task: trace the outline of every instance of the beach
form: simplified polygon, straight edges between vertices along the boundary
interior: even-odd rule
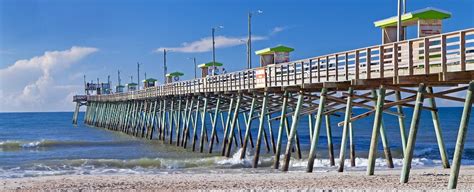
[[[235,173],[185,173],[148,175],[144,174],[130,175],[69,175],[0,179],[0,190],[30,191],[35,190],[57,190],[80,191],[100,190],[115,191],[120,190],[124,191],[135,190],[176,191],[219,190],[330,190],[400,190],[404,191],[423,190],[446,190],[449,178],[449,169],[429,168],[413,169],[408,184],[399,184],[400,168],[396,168],[392,170],[376,170],[375,176],[366,176],[364,170],[350,171],[339,173],[335,171],[306,173],[299,171],[290,172],[256,173],[245,172]],[[457,190],[474,190],[474,166],[463,166],[460,175]]]

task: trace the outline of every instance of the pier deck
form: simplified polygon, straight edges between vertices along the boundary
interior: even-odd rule
[[[171,83],[132,92],[104,95],[90,95],[77,98],[78,108],[83,104],[87,105],[85,120],[86,124],[123,132],[139,137],[162,140],[185,148],[192,144],[192,150],[211,153],[217,151],[226,156],[239,149],[244,151],[253,146],[254,156],[253,167],[258,167],[259,157],[263,141],[268,152],[274,154],[274,167],[287,171],[292,154],[299,158],[308,158],[307,172],[312,172],[320,131],[326,131],[328,136],[327,143],[329,156],[332,166],[336,164],[331,134],[330,117],[336,115],[344,116],[344,121],[336,123],[342,128],[342,140],[338,164],[340,172],[344,171],[344,162],[348,147],[351,166],[355,166],[356,155],[353,139],[358,135],[352,126],[352,122],[373,115],[374,119],[367,174],[372,176],[374,172],[378,140],[382,140],[384,154],[388,167],[393,167],[389,141],[399,138],[387,137],[381,114],[386,114],[399,118],[400,138],[403,144],[404,160],[400,182],[407,183],[417,134],[421,110],[427,110],[431,113],[443,167],[452,169],[449,187],[455,189],[460,166],[460,161],[471,110],[474,85],[474,28],[421,38],[357,49],[279,64],[190,80]],[[435,98],[464,103],[459,135],[452,166],[449,162],[439,122]],[[300,136],[297,130],[299,118],[304,115],[309,115],[310,124],[308,128],[311,144],[308,157],[303,157],[299,144]],[[409,129],[405,127],[406,117],[402,109],[407,107],[414,109]],[[352,107],[366,108],[366,112],[354,114]],[[466,98],[460,98],[449,94],[466,91]],[[223,135],[217,135],[217,127],[222,127]],[[326,130],[320,130],[323,119],[326,123]],[[250,129],[257,129],[257,136],[252,136]],[[283,164],[280,166],[280,154],[284,154]],[[258,127],[252,127],[252,121],[258,121]],[[278,127],[272,127],[272,121],[277,121]],[[426,97],[429,105],[422,105]],[[241,158],[245,158],[245,152],[241,152]],[[284,137],[287,141],[286,145],[282,143]],[[432,89],[437,87],[445,87],[442,89]],[[77,123],[77,112],[74,118]]]

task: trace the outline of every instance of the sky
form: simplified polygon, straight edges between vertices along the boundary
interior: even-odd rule
[[[87,76],[88,81],[99,79],[104,82],[110,74],[113,85],[117,83],[117,70],[121,71],[123,84],[129,82],[132,75],[136,82],[136,63],[141,62],[141,80],[146,72],[148,77],[153,77],[162,82],[163,72],[163,55],[161,50],[165,48],[171,51],[167,54],[168,72],[179,71],[185,73],[184,79],[194,78],[194,69],[191,57],[196,57],[198,63],[204,63],[212,60],[210,35],[212,27],[225,26],[216,31],[216,60],[224,64],[227,72],[242,70],[246,67],[246,46],[241,40],[247,37],[247,12],[261,10],[262,14],[254,15],[252,19],[253,51],[281,44],[296,48],[290,55],[293,60],[364,47],[381,43],[381,32],[372,22],[396,15],[397,0],[374,0],[356,1],[352,0],[310,1],[253,0],[199,1],[170,0],[166,1],[130,0],[0,0],[0,112],[57,111],[73,111],[72,95],[83,94],[83,75]],[[428,7],[434,7],[451,12],[453,17],[443,21],[443,31],[447,32],[474,27],[474,0],[407,0],[407,12]],[[258,64],[258,58],[252,56],[253,67]],[[413,38],[416,34],[412,31],[408,38]]]

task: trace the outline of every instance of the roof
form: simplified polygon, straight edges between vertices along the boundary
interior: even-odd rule
[[[125,85],[127,86],[137,86],[138,84],[131,82],[133,83],[129,83]]]
[[[117,85],[116,88],[122,88],[126,86],[121,85]]]
[[[281,45],[277,45],[279,46],[267,48],[260,50],[259,50],[254,53],[258,55],[269,54],[273,54],[275,52],[291,52],[295,50],[292,48]]]
[[[402,25],[411,21],[416,21],[420,19],[446,19],[451,17],[451,13],[446,11],[430,7],[427,8],[423,9],[422,9],[407,13],[403,14],[401,18],[402,20]],[[381,27],[396,26],[397,24],[398,16],[394,16],[389,18],[373,22],[376,27]]]
[[[155,82],[158,80],[153,78],[150,78],[142,80],[142,82]]]
[[[216,67],[223,66],[223,64],[218,62],[207,62],[209,63],[204,63],[197,66],[200,68],[207,67],[218,66]]]
[[[166,77],[169,77],[182,76],[184,75],[184,73],[178,72],[174,72],[166,74]]]

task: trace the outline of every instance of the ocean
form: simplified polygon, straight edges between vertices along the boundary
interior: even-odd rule
[[[253,156],[253,149],[249,149],[246,159],[240,161],[239,156],[240,150],[235,150],[232,157],[228,158],[219,156],[220,143],[213,154],[195,152],[172,145],[165,144],[158,140],[148,140],[134,137],[123,133],[111,131],[101,128],[87,126],[82,123],[84,113],[79,113],[79,124],[75,127],[71,122],[73,112],[49,112],[47,113],[0,113],[0,178],[32,177],[50,175],[83,175],[106,174],[160,174],[185,173],[228,172],[275,172],[272,168],[272,154],[262,147],[261,165],[256,169],[250,168]],[[441,166],[440,157],[430,112],[423,110],[414,154],[413,167],[426,167]],[[373,116],[353,122],[357,158],[355,168],[347,167],[348,172],[352,169],[366,169],[367,157],[371,133]],[[443,135],[450,161],[454,151],[462,108],[439,108],[440,119]],[[402,152],[398,121],[395,116],[384,115],[384,123],[393,157],[395,166],[399,168],[402,164]],[[303,171],[306,165],[306,160],[309,146],[308,121],[307,116],[303,116],[299,124],[298,131],[303,152],[303,159],[292,159],[289,171]],[[325,126],[323,121],[315,166],[315,171],[329,171],[337,169],[329,166]],[[474,114],[472,113],[462,163],[464,165],[474,165]],[[342,117],[332,117],[331,121],[336,160],[337,165],[342,127],[337,127],[337,123],[342,121]],[[379,143],[379,156],[376,162],[376,169],[387,169],[382,150],[382,144]],[[407,135],[412,110],[405,107]],[[257,119],[252,123],[254,140],[256,136]],[[277,121],[273,125],[275,138],[277,131]],[[362,109],[354,109],[354,113],[361,113]],[[223,131],[218,126],[217,131]],[[244,127],[243,121],[240,127]]]

